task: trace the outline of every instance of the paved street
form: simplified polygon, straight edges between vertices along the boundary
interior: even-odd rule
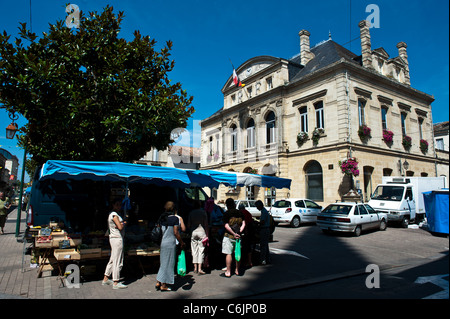
[[[156,275],[155,269],[146,267],[147,276],[140,275],[139,269],[129,264],[124,279],[129,289],[121,290],[113,290],[100,284],[101,276],[88,278],[82,282],[80,288],[61,287],[61,281],[48,272],[38,279],[36,269],[29,269],[29,255],[24,255],[24,272],[22,272],[22,254],[23,244],[17,242],[14,235],[16,215],[14,210],[10,215],[5,228],[7,234],[0,236],[0,298],[66,299],[204,299],[261,298],[266,299],[349,298],[406,298],[421,299],[436,295],[437,299],[448,298],[448,252],[449,242],[447,237],[434,236],[425,230],[417,229],[388,228],[385,232],[379,231],[364,233],[359,238],[344,234],[325,235],[313,224],[294,229],[286,226],[278,226],[273,241],[270,245],[273,261],[271,265],[254,267],[245,271],[242,277],[233,276],[229,279],[219,277],[221,269],[212,270],[210,274],[200,276],[190,273],[183,278],[177,279],[172,292],[164,293],[155,291],[154,286]],[[367,289],[366,280],[370,273],[366,273],[366,267],[373,264],[380,268],[379,288]],[[441,287],[435,283],[446,283],[446,287]],[[441,278],[431,277],[444,275]]]

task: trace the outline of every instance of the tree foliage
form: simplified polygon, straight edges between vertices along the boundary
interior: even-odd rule
[[[162,150],[172,142],[171,131],[176,128],[187,126],[187,121],[194,111],[191,105],[192,100],[178,83],[172,84],[167,75],[174,68],[174,61],[169,59],[172,44],[169,40],[160,51],[155,50],[156,41],[135,31],[133,41],[128,41],[118,37],[124,13],[115,14],[112,7],[107,6],[101,14],[92,11],[86,16],[80,12],[80,25],[78,29],[68,29],[63,20],[49,26],[49,32],[44,34],[40,38],[26,29],[26,23],[21,23],[19,37],[12,41],[7,33],[0,34],[0,101],[7,110],[21,113],[29,121],[21,130],[19,142],[32,155],[35,162],[40,164],[50,159],[116,161],[127,162],[141,158],[152,146]]]

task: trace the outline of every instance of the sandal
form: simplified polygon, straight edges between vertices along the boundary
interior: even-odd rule
[[[157,283],[155,286],[155,288],[157,291],[160,290],[161,286],[161,283]]]
[[[161,293],[162,292],[167,291],[172,291],[172,289],[168,287],[164,287],[166,288],[160,288]]]
[[[231,276],[232,275],[228,276],[224,273],[221,273],[220,276],[226,278],[231,278]]]

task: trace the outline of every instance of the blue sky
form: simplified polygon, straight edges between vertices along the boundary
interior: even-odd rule
[[[200,146],[198,121],[207,117],[223,106],[222,87],[232,73],[231,60],[236,68],[250,58],[261,55],[289,58],[299,53],[299,31],[306,28],[311,34],[311,46],[327,39],[330,31],[333,40],[359,55],[361,51],[359,39],[348,43],[359,36],[358,22],[368,17],[371,12],[365,12],[369,4],[378,5],[380,15],[380,28],[371,28],[372,49],[382,47],[393,57],[398,55],[396,44],[401,41],[407,42],[412,87],[434,96],[436,100],[432,105],[434,123],[449,121],[449,2],[444,0],[425,1],[413,0],[370,1],[352,0],[319,1],[281,0],[274,1],[260,0],[235,1],[167,0],[134,0],[130,1],[72,0],[83,12],[100,11],[108,4],[113,5],[115,12],[124,11],[125,15],[120,36],[128,40],[133,38],[133,31],[137,30],[157,40],[159,49],[168,39],[173,42],[172,57],[175,61],[175,69],[168,75],[172,80],[183,84],[183,88],[194,97],[193,105],[196,110],[189,124],[194,140],[194,146]],[[39,36],[48,29],[48,23],[66,19],[65,5],[69,0],[31,0],[31,29]],[[30,0],[0,0],[0,32],[6,31],[15,36],[20,22],[30,23]],[[14,141],[5,140],[5,129],[10,122],[6,112],[0,109],[0,146],[15,154],[22,163],[23,152]],[[18,123],[23,125],[26,121],[22,118]],[[181,143],[187,141],[186,136]]]

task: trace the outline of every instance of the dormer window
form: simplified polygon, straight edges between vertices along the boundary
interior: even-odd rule
[[[380,59],[378,61],[378,68],[380,73],[383,74],[383,71],[384,61]]]

